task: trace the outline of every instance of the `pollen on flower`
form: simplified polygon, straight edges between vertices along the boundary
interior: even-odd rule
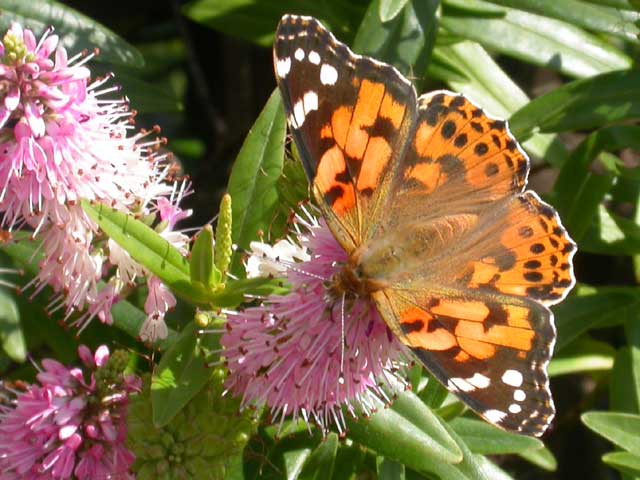
[[[345,304],[331,297],[327,290],[328,281],[348,258],[324,223],[319,223],[310,216],[298,216],[295,226],[295,234],[288,240],[281,241],[272,247],[262,243],[251,243],[253,255],[247,261],[248,273],[286,276],[292,290],[284,296],[271,295],[259,306],[228,314],[227,328],[221,339],[229,374],[227,388],[242,399],[243,405],[266,405],[271,409],[273,422],[282,422],[287,415],[317,424],[324,432],[332,424],[342,433],[345,428],[344,412],[370,414],[381,402],[388,403],[387,392],[399,377],[397,372],[407,363],[402,348],[394,336],[389,335],[388,328],[369,299],[347,299]]]

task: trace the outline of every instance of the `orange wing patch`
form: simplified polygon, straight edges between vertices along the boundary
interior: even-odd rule
[[[419,110],[420,114],[413,143],[413,158],[406,162],[405,179],[413,179],[419,181],[430,194],[438,187],[449,183],[452,187],[461,188],[460,182],[467,185],[467,190],[475,195],[480,195],[484,201],[495,200],[523,190],[528,172],[528,162],[527,157],[510,134],[504,121],[492,119],[479,108],[463,96],[440,92],[419,97]]]
[[[400,127],[406,112],[406,106],[396,101],[392,95],[387,92],[383,83],[363,79],[359,84],[359,90],[355,106],[340,106],[331,114],[331,121],[321,128],[320,135],[322,139],[332,140],[336,143],[323,154],[318,164],[315,182],[326,200],[331,204],[334,212],[341,216],[355,206],[357,195],[369,195],[381,185],[383,177],[388,169],[393,153],[388,137],[392,136],[393,131],[379,127],[384,123],[380,119],[387,120],[394,130]]]
[[[556,212],[530,191],[511,201],[504,220],[507,225],[500,235],[500,244],[497,250],[481,259],[473,262],[463,276],[471,288],[490,288],[505,294],[529,297],[540,301],[545,304],[554,304],[561,300],[573,285],[574,281],[571,258],[575,250],[575,245],[561,224]]]
[[[401,340],[410,347],[439,351],[455,349],[460,362],[470,359],[486,360],[494,356],[498,348],[507,348],[526,352],[532,350],[535,333],[533,325],[530,319],[531,312],[529,308],[514,304],[501,305],[498,301],[441,298],[428,300],[425,306],[419,307],[409,302],[398,305],[400,309],[398,317],[403,335]]]

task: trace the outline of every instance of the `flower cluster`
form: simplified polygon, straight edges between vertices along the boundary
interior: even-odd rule
[[[221,396],[224,388],[225,370],[220,366],[213,370],[210,383],[183,408],[169,423],[162,427],[156,427],[153,423],[150,394],[147,381],[145,390],[133,400],[129,408],[129,421],[128,446],[135,455],[136,459],[131,469],[139,480],[163,478],[180,479],[198,479],[202,478],[221,479],[226,478],[230,466],[242,456],[243,449],[258,422],[253,418],[254,411],[238,414],[239,403],[237,399]]]
[[[81,327],[96,315],[106,324],[112,321],[110,310],[124,288],[131,285],[136,278],[149,275],[112,242],[104,242],[96,226],[86,215],[79,204],[80,199],[104,202],[116,209],[159,218],[163,236],[181,246],[186,238],[173,231],[174,223],[190,213],[180,209],[179,202],[189,189],[186,185],[171,184],[166,181],[170,171],[166,155],[158,153],[163,140],[155,137],[158,131],[131,133],[133,116],[126,99],[113,97],[117,87],[108,86],[109,77],[92,80],[86,64],[95,53],[77,55],[69,58],[65,49],[58,45],[58,37],[49,30],[38,40],[31,31],[14,23],[0,43],[0,195],[1,227],[11,230],[25,228],[41,241],[42,258],[35,281],[36,293],[49,284],[57,294],[49,307],[50,311],[64,309],[67,318],[75,312],[85,311],[75,322]],[[164,315],[176,300],[147,277],[154,300],[147,302],[149,319],[141,334],[148,340],[165,334]],[[114,267],[115,273],[102,288],[99,284]]]
[[[347,260],[346,254],[324,223],[319,223],[310,217],[297,217],[297,240],[283,240],[272,246],[256,242],[251,245],[253,254],[247,263],[248,275],[285,275],[291,287],[291,292],[283,296],[272,295],[260,305],[229,315],[226,332],[221,339],[229,372],[227,387],[242,398],[244,404],[266,405],[270,408],[275,422],[288,415],[318,424],[323,431],[332,423],[342,432],[345,426],[342,406],[353,415],[359,410],[367,414],[375,410],[381,401],[388,401],[385,386],[390,386],[404,360],[401,344],[391,335],[370,299],[335,299],[327,291],[328,282]]]
[[[77,479],[112,478],[132,478],[128,472],[135,458],[125,446],[127,431],[127,407],[130,393],[141,390],[139,377],[123,375],[127,362],[127,353],[119,351],[110,356],[108,347],[100,346],[93,355],[86,346],[79,346],[79,356],[88,373],[79,368],[68,368],[53,359],[43,359],[42,370],[37,374],[38,385],[28,385],[25,391],[15,393],[14,406],[0,406],[0,478],[9,480],[18,478],[38,480],[71,478],[73,474]]]

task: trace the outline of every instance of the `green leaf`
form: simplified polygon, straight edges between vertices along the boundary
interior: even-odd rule
[[[378,456],[376,459],[376,467],[378,478],[380,480],[405,480],[405,466],[402,464],[392,460],[382,457]]]
[[[564,21],[592,31],[615,35],[629,41],[638,42],[637,36],[640,31],[631,21],[624,21],[617,10],[600,6],[596,6],[577,0],[564,0],[560,2],[553,0],[489,0],[493,3],[522,10]]]
[[[637,0],[585,0],[585,1],[593,4],[609,6],[617,9],[634,10],[634,1],[637,5]]]
[[[439,46],[434,51],[434,58],[438,58],[447,63],[449,68],[462,74],[462,79],[459,74],[443,78],[454,91],[463,93],[480,105],[489,115],[505,119],[531,101],[525,93],[502,69],[482,46],[474,42],[464,41],[448,46]],[[553,163],[563,163],[567,156],[566,150],[554,136],[537,134],[522,144],[524,148],[538,157],[553,159]],[[432,63],[429,68],[429,73],[433,73]],[[523,139],[515,135],[518,140]]]
[[[422,392],[420,392],[419,396],[426,405],[431,408],[438,408],[442,406],[449,393],[447,389],[432,375],[428,373],[428,381],[426,386]]]
[[[176,97],[175,93],[165,88],[146,81],[134,76],[118,72],[115,82],[121,85],[123,93],[129,98],[132,108],[141,113],[170,113],[183,111],[184,107],[181,101]]]
[[[412,0],[407,2],[402,12],[389,21],[383,23],[380,19],[379,11],[382,0],[374,0],[370,5],[357,32],[353,45],[353,50],[358,53],[371,56],[379,60],[392,64],[402,73],[407,75],[413,72],[424,72],[428,63],[434,43],[437,29],[436,11],[439,3],[437,0]]]
[[[608,73],[566,84],[538,97],[513,115],[510,120],[511,129],[517,137],[524,137],[536,132],[557,132],[586,129],[628,120],[640,118],[640,70],[629,70]]]
[[[610,380],[609,391],[610,404],[612,410],[636,414],[640,412],[640,349],[636,346],[632,345],[620,348],[616,355],[613,369]]]
[[[93,204],[83,199],[82,206],[89,217],[112,239],[128,252],[131,257],[150,271],[174,291],[185,298],[197,303],[208,303],[209,297],[203,288],[199,288],[191,283],[189,264],[179,251],[155,231],[129,214],[121,212],[105,205],[99,203]]]
[[[227,282],[224,290],[214,293],[210,299],[211,303],[218,307],[235,307],[244,302],[249,297],[265,297],[272,294],[277,294],[282,295],[288,293],[289,289],[281,280],[266,278],[252,278],[250,279],[243,279]]]
[[[627,452],[612,452],[604,455],[603,454],[602,461],[608,465],[618,470],[622,473],[636,477],[640,476],[640,456]]]
[[[319,434],[310,435],[304,422],[295,422],[285,421],[281,431],[278,427],[269,427],[259,429],[258,433],[251,438],[244,450],[243,457],[243,480],[259,480],[267,479],[272,480],[289,479],[294,480],[298,478],[314,450],[318,449],[321,438]]]
[[[578,285],[572,295],[559,304],[553,307],[558,335],[556,346],[556,352],[561,350],[578,337],[589,329],[621,323],[632,317],[640,306],[640,293],[637,288],[623,287],[590,287],[583,285]]]
[[[594,412],[584,413],[581,417],[582,422],[589,428],[618,446],[636,455],[640,455],[640,437],[637,432],[640,432],[640,416],[631,414],[612,412]]]
[[[536,65],[548,67],[574,77],[587,77],[606,72],[630,67],[631,61],[627,56],[604,41],[568,23],[518,10],[504,7],[502,15],[481,16],[458,10],[443,9],[444,14],[441,20],[442,27],[450,32],[478,42],[490,49]],[[481,5],[481,0],[467,0]]]
[[[309,456],[305,463],[297,480],[313,480],[330,478],[333,474],[337,451],[339,443],[337,434],[331,432],[322,442]]]
[[[602,154],[603,150],[616,151],[626,148],[640,148],[640,127],[630,126],[615,126],[601,129],[591,134],[576,148],[562,168],[554,187],[555,194],[553,198],[555,205],[564,221],[566,227],[576,241],[580,241],[589,228],[601,202],[605,194],[610,190],[614,183],[617,158],[607,154]],[[608,162],[615,167],[596,173],[590,168],[593,161],[600,155],[601,162]]]
[[[191,19],[223,33],[268,47],[272,45],[274,31],[281,16],[286,13],[291,13],[315,16],[320,19],[339,36],[347,37],[346,42],[351,39],[355,30],[355,22],[362,17],[363,9],[357,2],[343,1],[319,2],[311,0],[197,0],[189,3],[183,8],[183,13]]]
[[[614,365],[615,349],[607,343],[591,339],[587,337],[581,337],[573,342],[558,355],[554,356],[548,368],[548,373],[551,377],[555,376],[601,370],[611,370]]]
[[[190,322],[179,335],[176,341],[162,357],[152,377],[151,392],[154,425],[159,428],[168,424],[175,416],[206,384],[209,380],[213,370],[207,367],[204,356],[209,349],[215,349],[218,341],[217,336],[211,334],[198,337],[196,323]]]
[[[486,455],[498,455],[514,453],[518,453],[529,450],[535,450],[543,448],[544,444],[538,439],[504,431],[484,421],[470,418],[459,417],[451,421],[449,424],[465,443],[471,452]]]
[[[401,386],[396,383],[396,391],[402,392],[395,395],[395,399],[391,408],[405,418],[411,421],[417,427],[427,434],[442,447],[452,454],[459,458],[459,450],[456,446],[456,443],[442,426],[442,420],[434,413],[432,409],[425,405],[419,397],[415,393],[410,390],[404,391],[400,390]]]
[[[379,5],[379,11],[378,11],[380,20],[384,23],[393,20],[400,12],[405,6],[409,0],[380,0]]]
[[[640,226],[636,222],[609,212],[605,206],[599,205],[594,218],[580,243],[580,251],[606,255],[636,255],[640,254]]]
[[[461,458],[460,450],[448,434],[436,416],[412,392],[401,392],[391,408],[380,409],[368,419],[358,421],[347,418],[349,437],[383,456],[401,463],[419,472],[433,472],[434,463],[452,463],[459,462]]]
[[[550,471],[555,471],[557,468],[557,461],[552,452],[548,448],[544,447],[544,448],[536,450],[530,450],[519,453],[519,456],[531,463],[545,470]]]
[[[458,478],[458,475],[462,475],[462,478],[467,478],[477,480],[505,480],[513,478],[482,455],[474,454],[467,445],[465,441],[458,435],[450,424],[443,422],[443,425],[456,442],[463,454],[463,461],[454,466],[458,473],[451,472],[451,465],[446,465],[444,469],[441,468],[437,473],[442,478]]]
[[[221,274],[214,264],[214,255],[213,232],[211,225],[205,225],[196,238],[191,252],[190,265],[190,275],[192,283],[198,282],[208,289],[212,289],[220,282]]]
[[[27,349],[24,335],[20,321],[20,314],[14,298],[6,293],[4,290],[0,290],[0,344],[3,350],[11,360],[22,363],[26,360]]]
[[[228,187],[228,192],[233,199],[232,206],[233,218],[232,222],[233,240],[240,250],[249,248],[250,241],[257,239],[259,231],[268,232],[278,206],[278,192],[276,186],[278,179],[282,172],[284,155],[285,121],[280,92],[276,89],[272,94],[244,142],[232,169]],[[231,271],[237,276],[244,276],[244,270],[240,261],[240,251],[233,256]]]
[[[144,67],[144,58],[138,50],[116,34],[104,26],[74,9],[54,0],[25,1],[21,0],[0,0],[0,9],[3,13],[0,17],[0,27],[3,31],[9,28],[12,21],[16,21],[33,29],[35,34],[40,35],[50,26],[54,26],[61,39],[62,44],[69,52],[69,58],[85,49],[90,51],[97,47],[101,50],[96,60],[135,67]]]

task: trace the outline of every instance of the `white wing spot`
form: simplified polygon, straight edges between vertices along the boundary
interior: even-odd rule
[[[510,369],[505,371],[502,377],[502,381],[506,384],[515,387],[520,387],[523,382],[523,375],[517,370]]]
[[[500,423],[507,415],[506,413],[499,410],[491,409],[490,409],[483,412],[483,416],[491,422],[494,423]]]
[[[334,85],[338,78],[338,73],[335,67],[327,64],[323,64],[320,71],[320,80],[323,85]]]
[[[278,59],[276,63],[276,69],[277,73],[280,78],[285,78],[289,72],[291,67],[291,59],[292,58],[288,57],[283,59]]]
[[[522,410],[521,406],[518,404],[511,404],[509,407],[509,412],[515,414],[517,414],[521,412]]]
[[[514,400],[521,402],[525,400],[526,398],[526,394],[523,390],[517,389],[519,390],[515,390],[513,397],[514,397]]]
[[[312,64],[319,65],[321,60],[320,55],[315,51],[311,51],[308,56],[308,59]]]
[[[490,384],[491,383],[489,378],[479,373],[475,373],[473,377],[467,379],[467,383],[468,382],[474,386],[481,389],[487,388]]]
[[[456,377],[452,377],[449,381],[458,389],[464,392],[469,392],[475,390],[476,387],[463,378]]]
[[[305,116],[311,111],[318,109],[318,97],[316,93],[312,91],[309,91],[304,94],[303,98],[303,102],[304,106]]]
[[[295,113],[291,113],[288,118],[288,121],[291,127],[294,128],[298,128],[294,114]]]
[[[305,51],[300,48],[299,48],[295,51],[294,55],[295,57],[298,61],[302,61],[305,57]]]
[[[294,105],[293,112],[295,119],[295,123],[297,128],[301,127],[303,125],[305,118],[305,114],[304,109],[303,100],[300,100]]]

